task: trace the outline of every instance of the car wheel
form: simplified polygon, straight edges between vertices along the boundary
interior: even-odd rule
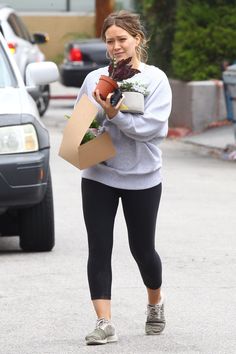
[[[23,209],[19,212],[20,234],[20,247],[25,251],[32,251],[36,252],[45,251],[51,251],[54,246],[55,242],[54,235],[54,217],[53,202],[52,185],[50,171],[49,172],[47,187],[43,200],[38,204],[29,208]]]
[[[48,85],[43,85],[45,86],[40,86],[40,90],[41,94],[39,98],[36,100],[37,108],[38,106],[39,115],[42,116],[43,116],[47,109],[49,105],[50,97],[50,86]]]

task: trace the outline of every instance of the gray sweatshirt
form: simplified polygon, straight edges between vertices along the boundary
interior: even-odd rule
[[[100,75],[108,75],[108,67],[96,70],[88,74],[79,92],[77,100],[85,93],[99,107],[99,112],[97,116],[97,120],[110,135],[117,152],[115,157],[84,170],[82,174],[84,178],[91,179],[116,188],[136,190],[150,188],[160,183],[162,179],[160,170],[162,165],[161,151],[158,146],[168,132],[168,120],[171,110],[171,101],[172,97],[169,83],[165,73],[156,67],[141,63],[140,68],[141,73],[136,74],[131,80],[146,85],[149,93],[145,98],[144,104],[145,108],[144,114],[123,113],[119,112],[114,118],[110,119],[105,115],[100,105],[93,99],[92,94],[99,79]]]

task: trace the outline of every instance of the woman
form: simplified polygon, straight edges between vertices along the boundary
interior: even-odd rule
[[[145,98],[145,110],[144,115],[120,112],[119,105],[112,107],[109,96],[104,102],[100,97],[99,91],[93,92],[101,74],[108,75],[108,67],[96,70],[88,74],[78,95],[78,99],[85,93],[96,103],[100,110],[97,119],[103,127],[109,133],[116,148],[117,152],[115,157],[87,169],[83,173],[82,186],[83,211],[88,237],[89,252],[88,263],[88,278],[92,302],[97,316],[96,329],[85,337],[87,344],[103,344],[109,342],[118,341],[115,328],[111,321],[111,284],[112,278],[111,261],[114,221],[119,201],[121,199],[128,232],[129,243],[131,252],[139,268],[148,295],[147,316],[145,328],[146,334],[160,334],[165,327],[164,306],[164,300],[161,292],[162,276],[162,264],[159,256],[155,249],[155,227],[161,192],[161,152],[157,146],[167,134],[168,128],[168,119],[171,109],[171,90],[166,75],[156,67],[145,64],[146,54],[146,39],[138,15],[123,11],[109,15],[103,23],[102,36],[106,44],[109,57],[118,60],[132,57],[132,67],[137,69],[141,72],[135,75],[134,80],[146,85],[149,93]]]

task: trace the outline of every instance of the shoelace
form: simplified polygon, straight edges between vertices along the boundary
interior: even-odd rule
[[[96,323],[96,328],[100,328],[103,324],[110,322],[109,321],[103,318],[99,319],[98,319]]]
[[[156,307],[152,306],[154,307],[149,307],[148,314],[148,315],[150,318],[151,319],[156,319],[156,317],[160,318],[162,316],[163,310],[162,306],[157,304],[157,305],[154,306]]]

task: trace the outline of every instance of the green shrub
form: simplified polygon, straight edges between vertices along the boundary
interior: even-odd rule
[[[149,63],[156,65],[166,72],[168,76],[188,81],[191,80],[204,80],[214,78],[221,79],[221,65],[224,59],[230,62],[236,61],[236,0],[135,0],[137,13],[139,12],[150,37],[149,48]]]
[[[184,80],[203,80],[215,78],[221,78],[221,65],[224,59],[228,59],[232,63],[236,58],[236,1],[232,1],[210,0],[206,1],[196,0],[178,0],[176,20],[176,30],[173,43],[172,62],[172,71],[174,77]]]

